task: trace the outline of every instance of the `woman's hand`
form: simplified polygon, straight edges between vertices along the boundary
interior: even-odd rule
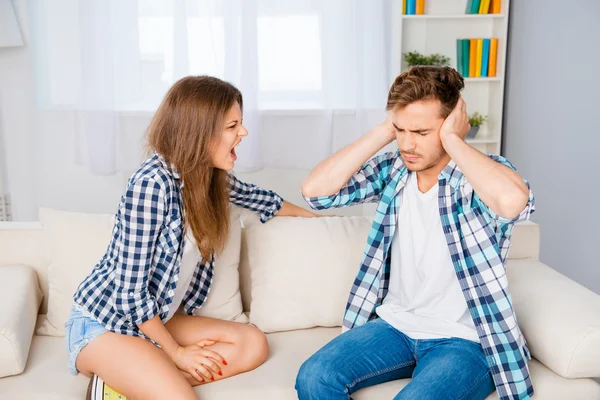
[[[311,218],[319,217],[320,216],[310,211],[295,205],[286,201],[284,201],[283,205],[276,215],[280,217],[283,216]]]
[[[215,345],[215,341],[205,340],[196,344],[185,347],[181,346],[177,348],[172,357],[176,365],[180,370],[188,373],[199,382],[214,381],[218,376],[222,376],[221,365],[227,365],[225,361],[221,355],[213,351],[203,348],[207,346]]]

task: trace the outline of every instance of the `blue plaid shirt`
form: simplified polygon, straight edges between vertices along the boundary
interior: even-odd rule
[[[95,319],[111,331],[132,336],[145,337],[138,326],[158,314],[164,323],[171,307],[180,305],[172,305],[185,239],[182,192],[184,184],[177,171],[165,162],[161,156],[154,154],[144,162],[137,172],[130,178],[126,191],[119,204],[111,241],[105,254],[90,274],[79,286],[74,296],[75,306],[85,314]],[[277,213],[282,205],[283,199],[274,193],[240,181],[229,174],[229,193],[231,202],[260,214],[261,221],[265,222]],[[213,256],[209,262],[199,263],[182,302],[185,312],[190,315],[206,301],[213,278]]]
[[[439,192],[438,201],[441,220],[454,268],[488,362],[498,394],[500,399],[528,399],[534,394],[527,363],[531,357],[524,337],[520,331],[512,305],[504,263],[508,253],[514,223],[528,219],[535,208],[533,196],[530,189],[528,203],[524,210],[512,220],[500,217],[484,204],[455,163],[451,161],[439,175]],[[400,208],[402,190],[406,184],[409,173],[398,152],[376,156],[365,164],[336,195],[304,199],[316,210],[374,202],[378,203],[377,209],[359,271],[352,288],[346,308],[343,325],[343,331],[359,326],[376,317],[375,310],[383,302],[388,290],[390,274],[390,249],[397,222],[397,214]],[[493,160],[514,169],[504,157],[489,155]]]

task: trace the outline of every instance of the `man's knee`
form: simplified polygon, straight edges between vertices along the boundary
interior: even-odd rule
[[[297,376],[296,383],[296,389],[300,399],[310,399],[317,398],[314,393],[322,393],[322,389],[331,390],[344,390],[344,386],[340,382],[339,376],[340,372],[333,362],[326,357],[317,353],[307,360],[301,367]]]

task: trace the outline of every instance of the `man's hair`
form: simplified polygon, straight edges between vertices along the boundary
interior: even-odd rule
[[[464,79],[455,69],[448,67],[420,66],[415,66],[408,71],[403,73],[396,78],[389,91],[386,109],[388,110],[399,109],[417,101],[438,100],[441,102],[441,117],[446,118],[455,107],[460,96],[460,92],[464,87]]]

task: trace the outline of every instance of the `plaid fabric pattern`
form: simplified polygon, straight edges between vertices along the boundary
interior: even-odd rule
[[[90,274],[79,286],[74,296],[75,305],[87,315],[95,319],[113,332],[134,336],[145,337],[137,326],[158,315],[164,322],[171,306],[178,280],[178,273],[185,241],[183,203],[182,195],[183,183],[178,172],[159,155],[154,154],[142,164],[138,171],[130,178],[127,188],[119,203],[111,240],[106,253]],[[265,222],[277,213],[284,200],[275,193],[242,182],[230,175],[229,182],[230,202],[260,214],[261,221]],[[199,263],[182,302],[185,312],[190,315],[206,301],[213,278],[213,256],[207,262]]]
[[[229,174],[229,192],[231,203],[255,212],[259,214],[261,222],[265,223],[277,213],[283,204],[283,199],[272,191],[265,190],[255,185],[245,183],[234,177],[236,176]]]
[[[534,394],[527,363],[531,357],[525,340],[518,326],[509,291],[504,263],[510,247],[510,240],[514,223],[527,220],[535,209],[533,195],[530,189],[528,204],[518,216],[510,220],[498,216],[483,203],[457,165],[452,160],[439,175],[439,189],[438,202],[442,224],[454,268],[492,373],[498,395],[501,400],[516,399],[528,399]],[[324,209],[373,202],[379,203],[376,212],[359,271],[352,286],[345,313],[343,325],[343,331],[359,326],[376,317],[375,310],[383,301],[388,291],[390,275],[390,247],[397,223],[397,216],[401,202],[400,193],[406,184],[409,173],[398,152],[376,156],[364,165],[336,195],[304,199],[315,209]],[[495,161],[514,169],[513,165],[502,156],[488,155]]]

